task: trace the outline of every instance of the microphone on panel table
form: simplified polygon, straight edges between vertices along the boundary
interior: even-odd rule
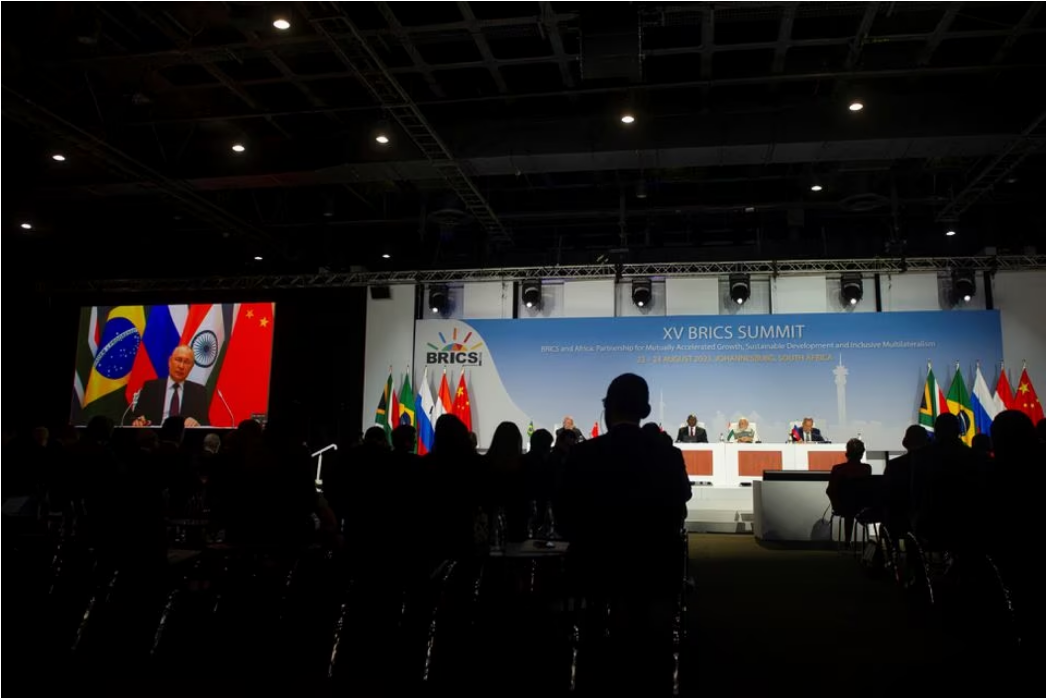
[[[229,416],[230,420],[230,426],[235,429],[236,425],[233,412],[230,407],[220,390],[216,388],[216,392],[219,398],[227,412]]]
[[[135,410],[139,400],[142,389],[138,389],[140,390],[135,391],[132,397],[132,401],[125,410],[121,418],[120,425],[122,427],[124,426],[127,415]]]

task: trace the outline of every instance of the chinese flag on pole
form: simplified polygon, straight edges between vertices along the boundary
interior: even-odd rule
[[[244,420],[250,419],[253,414],[267,414],[274,324],[274,307],[271,303],[244,303],[239,306],[230,336],[224,344],[224,355],[220,363],[220,372],[210,406],[209,413],[211,425],[235,425]]]
[[[462,370],[455,394],[454,403],[454,413],[465,425],[470,432],[472,431],[471,409],[467,385],[465,379],[464,370]]]
[[[1025,367],[1021,375],[1014,400],[1013,408],[1022,411],[1035,423],[1043,419],[1044,413],[1041,403],[1039,399]]]

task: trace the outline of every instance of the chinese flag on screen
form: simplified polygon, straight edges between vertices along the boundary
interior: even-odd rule
[[[212,397],[209,414],[212,425],[221,426],[238,423],[250,418],[252,414],[266,414],[268,409],[270,370],[274,324],[274,307],[271,303],[240,304],[230,336],[227,342],[217,383],[217,389]]]

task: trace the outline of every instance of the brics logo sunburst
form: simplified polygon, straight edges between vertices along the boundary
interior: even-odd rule
[[[428,364],[452,364],[478,366],[482,364],[482,352],[476,351],[484,345],[481,341],[470,345],[469,341],[473,338],[473,332],[469,331],[459,340],[459,329],[454,327],[449,340],[442,332],[438,334],[440,344],[430,342],[426,344],[432,350],[426,353],[426,360]]]

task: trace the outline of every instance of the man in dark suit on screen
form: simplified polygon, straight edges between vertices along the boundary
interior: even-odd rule
[[[206,388],[201,384],[186,380],[195,364],[193,349],[186,345],[180,345],[174,349],[169,359],[169,376],[164,379],[155,379],[145,382],[140,391],[134,411],[135,418],[133,424],[137,426],[159,425],[170,416],[184,416],[186,427],[196,427],[208,424],[208,404]]]
[[[689,415],[686,422],[686,425],[680,428],[676,440],[677,443],[708,443],[707,433],[705,429],[697,425],[697,419],[695,415]]]
[[[798,430],[793,430],[792,441],[805,442],[827,442],[818,428],[814,427],[814,422],[812,418],[807,417],[803,419],[801,426]]]

